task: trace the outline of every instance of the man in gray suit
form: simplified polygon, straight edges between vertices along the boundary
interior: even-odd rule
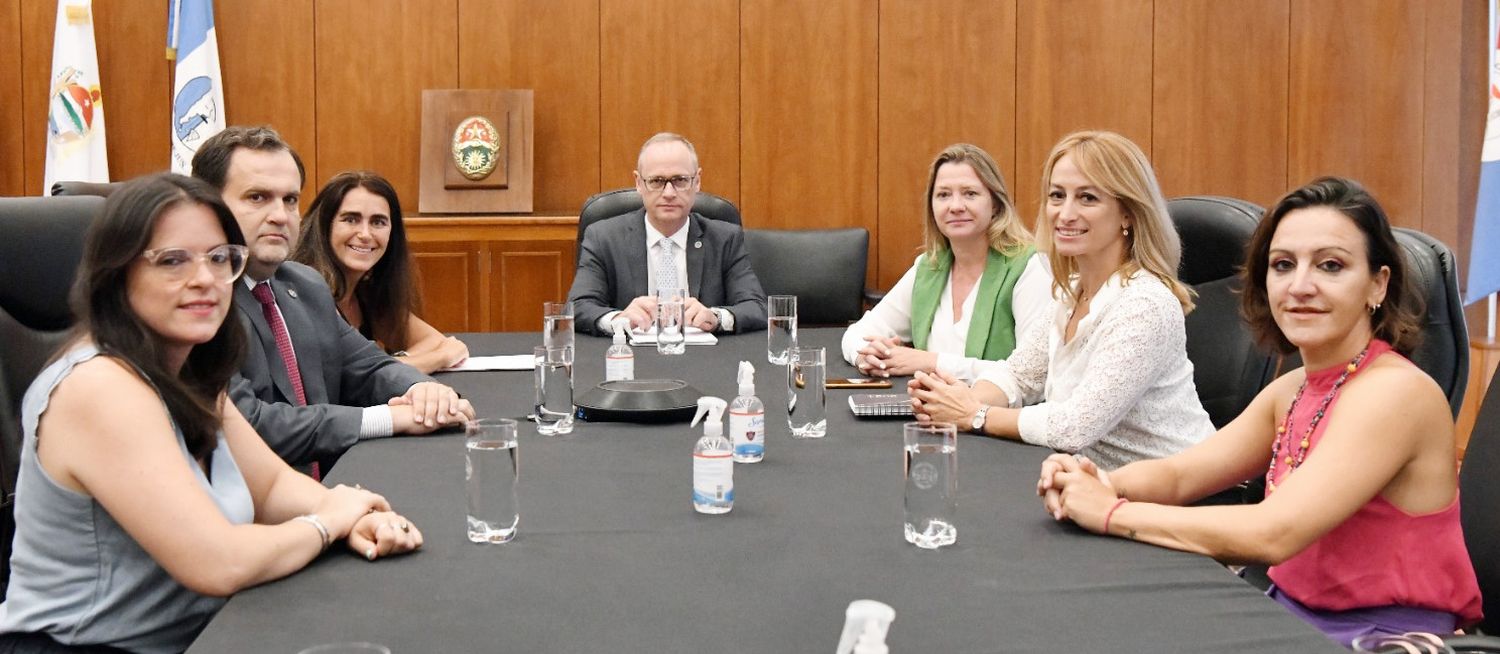
[[[376,344],[359,334],[338,313],[330,290],[319,274],[307,266],[287,261],[298,237],[300,192],[306,173],[298,155],[271,128],[234,126],[205,141],[192,159],[193,175],[217,187],[240,225],[250,251],[244,282],[236,286],[234,303],[247,334],[247,353],[240,372],[230,383],[230,397],[255,429],[282,458],[295,466],[332,461],[359,440],[401,433],[421,434],[474,417],[473,409],[450,388],[387,355]]]
[[[641,210],[612,217],[587,227],[569,300],[573,301],[577,331],[606,335],[612,333],[611,322],[627,319],[633,328],[644,328],[654,323],[655,301],[651,294],[659,287],[686,287],[690,296],[683,310],[686,324],[708,331],[743,332],[766,328],[765,295],[745,252],[742,228],[690,212],[703,177],[694,148],[686,138],[672,133],[659,133],[644,142],[633,178],[645,206]]]

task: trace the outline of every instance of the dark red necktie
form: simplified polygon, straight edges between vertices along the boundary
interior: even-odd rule
[[[272,332],[279,353],[294,391],[296,406],[303,406],[307,403],[301,374],[295,356],[290,337],[276,304],[269,282],[261,282],[252,287],[252,294],[262,307],[264,317]],[[311,469],[313,479],[319,479],[319,465],[314,461]]]

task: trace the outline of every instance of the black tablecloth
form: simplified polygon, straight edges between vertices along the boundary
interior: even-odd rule
[[[686,356],[662,357],[650,347],[636,347],[637,378],[680,378],[727,400],[735,395],[735,361],[755,363],[758,394],[767,406],[767,453],[764,462],[735,466],[735,509],[725,516],[699,515],[690,506],[691,450],[701,431],[687,426],[580,422],[571,435],[548,438],[523,422],[519,446],[521,522],[518,539],[507,545],[475,545],[465,539],[462,438],[454,435],[384,439],[359,444],[338,463],[328,480],[375,488],[424,530],[427,545],[413,555],[370,563],[338,548],[293,577],[237,594],[201,635],[191,652],[295,652],[311,644],[347,640],[381,641],[395,652],[827,652],[835,647],[849,601],[872,597],[897,610],[888,640],[892,652],[1334,652],[1342,650],[1209,559],[1089,533],[1046,517],[1033,491],[1044,449],[989,438],[960,436],[958,544],[934,552],[917,549],[903,540],[901,421],[854,419],[845,404],[850,391],[829,390],[829,436],[819,441],[793,441],[785,424],[785,370],[766,363],[764,333],[724,337],[717,346],[689,346]],[[444,374],[486,417],[523,417],[533,400],[530,371]],[[579,336],[574,381],[580,392],[601,380],[607,339]],[[462,337],[475,355],[528,353],[540,334],[475,334]],[[804,330],[803,344],[826,346],[832,376],[854,373],[839,357],[837,330]]]

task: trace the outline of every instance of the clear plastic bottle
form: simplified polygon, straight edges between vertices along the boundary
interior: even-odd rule
[[[613,344],[606,350],[605,375],[605,381],[628,380],[634,379],[634,353],[626,338],[625,327],[626,321],[616,321],[613,325],[614,329]]]
[[[765,409],[763,403],[755,396],[754,385],[754,368],[749,361],[740,361],[738,373],[739,394],[729,406],[729,428],[734,447],[733,461],[740,463],[753,463],[761,461],[764,457],[765,429]]]
[[[698,409],[690,426],[695,426],[706,413],[708,417],[704,424],[703,435],[697,442],[693,451],[693,490],[692,497],[695,510],[707,514],[722,514],[732,510],[734,499],[733,473],[734,469],[733,448],[730,441],[723,436],[722,416],[727,404],[721,398],[704,396],[698,400]]]

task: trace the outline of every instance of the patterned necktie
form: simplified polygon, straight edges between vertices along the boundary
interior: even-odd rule
[[[664,236],[659,242],[657,273],[657,290],[682,288],[677,272],[674,250],[675,243]]]
[[[261,282],[252,287],[252,294],[262,307],[264,317],[272,332],[278,352],[282,360],[295,394],[296,405],[303,406],[307,403],[301,374],[295,356],[290,337],[277,307],[269,282]]]
[[[272,331],[278,351],[287,372],[295,394],[296,406],[303,406],[307,404],[301,374],[294,353],[289,334],[275,303],[273,292],[268,281],[257,283],[252,289],[252,294],[262,306],[263,314]],[[321,480],[319,462],[313,461],[309,468],[309,475],[316,481]]]

